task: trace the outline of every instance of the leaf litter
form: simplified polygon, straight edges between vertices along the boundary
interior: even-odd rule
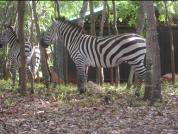
[[[169,95],[164,102],[157,103],[157,105],[151,106],[146,102],[131,95],[126,93],[118,93],[114,92],[110,93],[105,93],[89,94],[79,95],[78,92],[66,95],[64,101],[60,101],[55,99],[49,95],[47,96],[44,94],[27,95],[23,97],[19,96],[17,93],[4,91],[0,98],[0,134],[144,134],[178,134],[178,95]]]

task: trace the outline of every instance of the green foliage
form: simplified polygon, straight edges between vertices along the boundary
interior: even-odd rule
[[[7,89],[11,89],[12,83],[12,81],[10,80],[6,81],[8,80],[0,80],[0,91],[7,90]]]
[[[61,1],[60,5],[61,4],[60,10],[61,14],[61,15],[66,17],[68,19],[76,18],[77,17],[78,19],[79,15],[82,5],[83,1]]]
[[[44,1],[46,2],[42,1],[38,1],[37,4],[37,11],[39,22],[40,29],[42,32],[47,30],[47,29],[51,23],[51,16],[55,17],[54,16],[54,2],[50,1]]]
[[[168,10],[168,14],[170,18],[171,24],[173,24],[173,18],[178,18],[178,13],[177,15],[178,9],[178,2],[176,1],[165,1],[167,2]],[[155,5],[156,10],[158,10],[160,14],[159,19],[159,21],[165,23],[166,21],[165,6],[164,2],[162,1],[157,1],[156,0]]]
[[[136,15],[138,11],[138,7],[137,4],[136,6],[134,2],[130,1],[126,1],[124,2],[120,2],[119,6],[118,4],[118,10],[119,8],[118,14],[122,20],[128,20],[128,23],[130,26],[135,25],[136,21]]]
[[[129,26],[135,26],[137,22],[139,9],[139,1],[116,1],[116,8],[119,22],[122,23],[128,23]],[[54,16],[56,11],[55,9],[56,5],[55,1],[38,1],[36,2],[37,6],[37,11],[39,19],[39,23],[41,31],[46,31],[49,26],[51,23],[51,16],[55,17]],[[60,1],[60,14],[68,19],[78,18],[82,5],[83,1]],[[170,18],[178,18],[178,13],[177,15],[178,9],[178,2],[176,1],[167,1],[168,6],[168,10]],[[159,19],[161,22],[165,22],[165,6],[163,1],[155,1],[155,7],[160,13]],[[30,20],[31,22],[31,9],[30,7],[32,2],[27,0],[25,20],[27,26]],[[3,18],[4,13],[2,12],[5,11],[8,1],[0,1],[0,10],[2,14],[1,15]],[[113,20],[112,1],[108,1],[109,6],[110,10],[110,19]],[[102,6],[102,1],[94,1],[94,8],[97,8]],[[11,2],[10,8],[12,8],[12,10],[16,9],[11,7],[16,6],[15,2]],[[10,16],[7,17],[10,18]],[[11,15],[13,14],[8,14]]]
[[[128,24],[130,26],[135,26],[136,24],[136,22],[138,15],[137,16],[138,12],[139,7],[138,2],[132,1],[116,1],[116,7],[118,19],[120,23]],[[112,2],[110,1],[107,3],[109,4],[111,17],[110,20],[113,21],[113,17]]]

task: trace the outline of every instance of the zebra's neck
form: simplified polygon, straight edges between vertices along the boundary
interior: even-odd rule
[[[71,43],[72,44],[76,39],[77,38],[81,35],[81,31],[82,31],[80,28],[73,26],[69,24],[63,24],[61,27],[61,34],[64,38],[64,45],[68,50]]]
[[[18,44],[17,38],[15,34],[16,33],[11,33],[9,37],[9,41],[8,42],[10,49],[17,48],[15,47],[19,47]]]

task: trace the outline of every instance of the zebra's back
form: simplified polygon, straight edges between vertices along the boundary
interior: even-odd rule
[[[80,51],[85,58],[86,56],[86,61],[89,66],[94,66],[94,67],[98,66],[100,67],[104,67],[108,68],[109,67],[113,67],[118,65],[122,63],[122,62],[126,62],[132,65],[132,64],[136,64],[136,63],[144,58],[146,51],[146,46],[145,39],[139,35],[131,33],[126,33],[128,34],[123,34],[111,36],[101,37],[95,37],[86,35],[86,37],[81,37],[84,38],[80,40]],[[89,38],[90,36],[90,40]]]

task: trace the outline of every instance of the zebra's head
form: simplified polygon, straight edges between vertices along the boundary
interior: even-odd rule
[[[16,35],[13,28],[10,26],[5,26],[5,29],[2,34],[0,38],[0,46],[3,47],[6,45],[7,45],[11,38],[15,36],[16,38]]]
[[[55,20],[55,22],[54,20],[51,26],[46,32],[42,33],[41,44],[42,47],[46,48],[51,44],[55,44],[55,43],[58,38],[59,30],[58,32],[59,22]]]

